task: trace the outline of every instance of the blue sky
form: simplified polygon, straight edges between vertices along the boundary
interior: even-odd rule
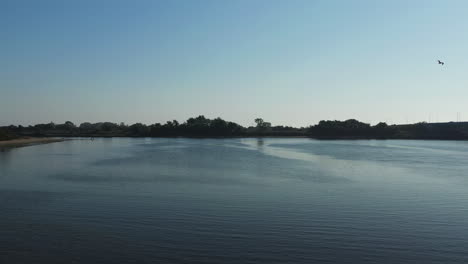
[[[316,1],[234,0],[218,1],[188,0],[160,1],[62,0],[50,1],[0,0],[0,125],[72,121],[76,123],[106,121],[131,123],[140,122],[150,124],[175,119],[183,121],[189,117],[203,114],[209,118],[220,117],[249,126],[257,116],[276,124],[306,126],[324,119],[342,119],[354,118],[374,124],[379,121],[394,123],[456,120],[458,111],[463,119],[468,119],[468,33],[468,1]],[[442,67],[437,64],[437,58],[447,63]]]

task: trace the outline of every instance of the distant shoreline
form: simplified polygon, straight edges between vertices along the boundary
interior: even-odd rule
[[[56,138],[46,137],[30,137],[26,138],[21,138],[9,140],[6,140],[0,141],[0,149],[4,149],[22,147],[35,145],[52,143],[57,142],[61,142],[67,140],[67,139]]]
[[[44,138],[51,137],[61,138],[66,137],[86,137],[90,138],[97,137],[139,137],[172,138],[184,137],[189,138],[258,138],[262,137],[295,138],[312,138],[320,140],[399,139],[430,140],[468,140],[468,122],[426,123],[395,125],[389,125],[383,122],[373,125],[361,122],[355,119],[349,119],[344,121],[334,120],[322,120],[318,124],[299,128],[284,126],[274,126],[260,118],[255,119],[256,126],[244,127],[238,124],[218,118],[208,119],[202,115],[195,118],[190,118],[182,124],[175,120],[162,124],[158,123],[147,125],[140,123],[129,125],[106,122],[91,123],[87,122],[76,125],[69,121],[62,124],[48,123],[25,127],[12,125],[0,128],[0,139],[9,139],[21,137],[40,137]]]

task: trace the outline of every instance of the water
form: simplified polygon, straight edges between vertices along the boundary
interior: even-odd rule
[[[0,153],[0,263],[468,263],[468,142],[375,140],[367,141],[319,141],[306,139],[115,139],[78,140],[14,149]]]

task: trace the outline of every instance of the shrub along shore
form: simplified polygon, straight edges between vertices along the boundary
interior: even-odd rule
[[[288,126],[274,126],[260,118],[255,119],[256,126],[244,127],[236,123],[224,120],[220,118],[208,119],[201,115],[181,123],[175,120],[162,124],[158,123],[150,125],[139,123],[127,125],[123,123],[118,124],[110,122],[89,123],[87,122],[77,125],[69,121],[62,124],[50,123],[24,127],[15,125],[0,127],[0,140],[10,140],[20,137],[194,137],[205,138],[228,137],[307,137],[319,139],[433,139],[456,140],[468,140],[468,122],[428,123],[421,123],[401,125],[388,125],[382,122],[372,126],[354,119],[343,121],[321,121],[317,124],[306,127],[297,128]]]

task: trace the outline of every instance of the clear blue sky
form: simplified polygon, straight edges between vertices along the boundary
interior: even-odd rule
[[[393,123],[455,120],[459,111],[463,119],[468,119],[468,1],[406,1],[338,1],[212,0],[160,1],[72,0],[0,0],[0,125],[15,124],[26,125],[51,121],[59,123],[69,120],[75,123],[105,121],[150,124],[175,119],[183,121],[192,116],[203,114],[208,118],[220,117],[246,125],[253,124],[253,118],[260,117],[275,124],[306,126],[324,119],[342,119],[354,118],[374,124],[378,121]],[[442,67],[437,64],[437,58],[447,63]]]

